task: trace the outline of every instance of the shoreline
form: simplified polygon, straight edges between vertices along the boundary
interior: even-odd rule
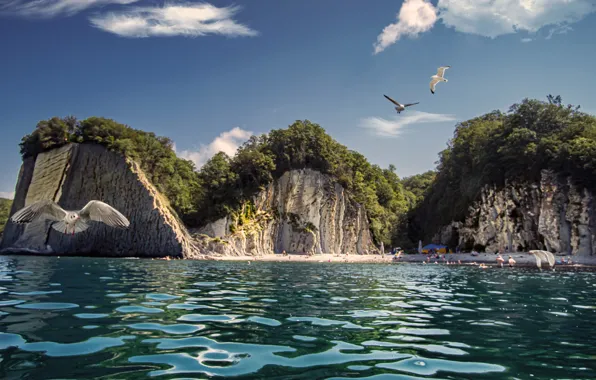
[[[285,257],[280,254],[269,254],[271,255],[257,256],[246,255],[238,256],[228,256],[206,255],[205,259],[200,260],[219,261],[239,261],[262,262],[289,262],[334,263],[398,264],[405,263],[421,264],[426,260],[428,255],[422,254],[410,254],[402,255],[400,259],[395,261],[393,259],[394,256],[389,254],[381,255],[355,255],[321,254],[310,256],[302,254],[289,254]],[[480,253],[475,257],[471,253],[445,254],[448,262],[455,262],[455,264],[447,264],[441,259],[431,259],[427,265],[452,265],[456,266],[467,265],[465,266],[484,264],[491,266],[498,267],[496,260],[497,256],[493,253]],[[526,252],[514,252],[501,255],[505,260],[503,267],[508,267],[507,261],[510,254],[516,262],[513,267],[536,267],[536,262],[533,256]],[[555,264],[555,267],[596,267],[596,256],[581,257],[571,256],[572,264]],[[557,261],[568,256],[555,256]],[[548,267],[548,264],[543,263],[543,269]],[[462,264],[457,264],[459,260]]]
[[[223,261],[234,262],[238,261],[251,262],[293,262],[316,263],[339,263],[362,264],[420,264],[427,259],[427,254],[403,254],[399,260],[393,260],[394,256],[389,254],[379,255],[353,255],[331,254],[319,254],[311,256],[304,254],[289,254],[285,257],[281,254],[271,254],[259,256],[248,255],[234,256],[226,256],[214,254],[205,254],[201,257],[184,259],[170,256],[163,257],[117,256],[79,253],[75,254],[60,254],[41,252],[35,252],[27,250],[7,250],[0,252],[0,256],[26,256],[63,257],[81,257],[160,260],[169,261],[187,260],[196,261]],[[473,266],[483,263],[489,267],[498,267],[496,260],[497,255],[493,253],[479,253],[475,256],[470,253],[454,253],[445,255],[447,261],[454,264],[448,264],[441,259],[431,259],[426,265]],[[512,256],[516,262],[513,267],[537,267],[534,257],[525,252],[513,252],[501,255],[505,260],[503,267],[508,267],[508,256]],[[596,256],[555,256],[556,260],[568,257],[572,259],[573,264],[555,264],[555,267],[577,268],[582,267],[596,267]],[[548,268],[548,264],[543,263],[543,269]]]

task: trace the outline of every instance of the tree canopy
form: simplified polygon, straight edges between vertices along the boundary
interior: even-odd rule
[[[1,198],[0,199],[0,237],[1,239],[5,226],[5,225],[8,220],[12,204],[12,200]]]
[[[377,243],[391,244],[396,238],[396,232],[400,219],[419,196],[405,189],[393,166],[386,169],[370,164],[363,155],[349,149],[329,136],[322,127],[307,120],[297,121],[285,129],[277,129],[260,136],[253,136],[241,146],[232,158],[221,152],[214,156],[197,172],[192,162],[178,158],[174,152],[171,140],[118,123],[110,119],[95,117],[80,121],[73,117],[60,118],[55,117],[38,123],[37,127],[31,134],[24,136],[20,145],[23,157],[35,156],[41,152],[73,142],[82,143],[97,143],[137,161],[155,186],[165,194],[184,222],[191,227],[198,227],[239,209],[256,193],[288,170],[310,168],[335,177],[351,195],[354,200],[366,207],[373,237]]]
[[[350,150],[330,137],[321,126],[307,120],[295,122],[287,128],[274,130],[265,135],[254,136],[241,146],[234,157],[229,157],[222,153],[215,155],[200,169],[199,178],[204,190],[204,196],[197,208],[200,218],[196,222],[189,220],[189,224],[200,224],[200,220],[212,220],[240,207],[241,203],[288,170],[310,168],[332,176],[349,192],[355,201],[366,207],[373,237],[377,243],[383,242],[388,245],[395,241],[397,228],[400,217],[404,216],[410,201],[413,197],[403,186],[393,167],[386,169],[370,164],[363,155]]]
[[[591,180],[596,173],[596,118],[579,111],[579,107],[563,104],[560,96],[547,96],[547,102],[527,99],[513,105],[507,113],[495,111],[457,124],[452,139],[440,154],[437,169],[402,179],[397,176],[395,166],[391,165],[386,169],[369,163],[365,157],[334,140],[322,127],[307,120],[298,120],[287,128],[273,130],[266,134],[252,137],[241,146],[232,158],[221,152],[215,155],[197,172],[193,162],[176,157],[171,140],[118,123],[110,119],[95,117],[80,121],[71,116],[40,121],[34,131],[21,139],[21,152],[24,158],[72,142],[101,144],[138,162],[151,181],[169,199],[172,206],[189,227],[199,227],[230,213],[252,209],[246,205],[256,193],[288,170],[310,168],[332,176],[348,191],[353,200],[365,206],[374,240],[377,244],[411,246],[420,239],[429,238],[442,226],[454,221],[463,221],[472,202],[477,199],[482,188],[489,183],[502,186],[509,180],[533,181],[539,179],[541,169],[549,168],[564,176],[571,176],[577,184],[596,191],[596,181]]]
[[[48,120],[40,121],[33,132],[23,137],[20,145],[23,158],[34,156],[44,151],[62,146],[69,143],[94,143],[105,145],[108,149],[122,153],[137,162],[154,185],[169,199],[172,206],[181,216],[195,211],[195,201],[201,190],[196,175],[194,163],[177,157],[173,149],[173,142],[165,137],[160,137],[152,133],[135,129],[107,118],[93,117],[80,121],[71,115],[64,118],[54,117]]]
[[[563,104],[560,96],[549,95],[546,102],[528,99],[511,106],[508,113],[496,111],[460,123],[456,126],[453,137],[448,143],[448,147],[440,153],[435,178],[424,199],[411,213],[411,239],[429,238],[442,226],[454,221],[463,221],[468,212],[469,207],[478,197],[485,184],[503,186],[509,181],[529,182],[539,180],[541,170],[550,169],[562,176],[570,176],[578,186],[596,190],[596,182],[592,179],[596,174],[596,117],[580,112],[578,107]]]

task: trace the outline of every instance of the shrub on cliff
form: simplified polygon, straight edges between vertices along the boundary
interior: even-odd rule
[[[468,208],[478,197],[483,186],[491,183],[502,187],[506,181],[516,180],[525,182],[538,180],[542,169],[550,169],[564,176],[570,176],[579,185],[596,191],[596,183],[593,179],[596,174],[596,118],[579,111],[579,107],[563,105],[560,96],[554,97],[549,95],[548,102],[526,99],[512,106],[507,114],[497,111],[460,123],[456,127],[453,138],[448,142],[448,148],[441,152],[436,177],[424,200],[411,214],[412,223],[411,238],[415,240],[422,237],[429,238],[442,226],[453,221],[463,221],[468,212]]]
[[[181,216],[195,211],[196,200],[201,191],[194,165],[191,161],[178,158],[172,148],[173,142],[167,138],[157,136],[153,133],[141,131],[105,118],[93,117],[80,121],[70,115],[66,118],[55,117],[38,123],[36,129],[30,134],[23,137],[20,145],[23,158],[34,156],[44,151],[62,146],[71,142],[82,143],[97,143],[105,146],[110,150],[119,152],[134,160],[139,164],[150,180],[170,201],[171,205]]]
[[[41,152],[72,142],[101,144],[138,162],[151,181],[169,200],[184,222],[191,227],[198,227],[232,212],[237,212],[258,191],[288,170],[310,168],[335,177],[350,193],[354,200],[366,207],[373,237],[377,243],[384,242],[386,247],[396,240],[396,230],[400,219],[417,197],[404,188],[392,165],[388,170],[369,163],[364,156],[348,149],[329,136],[322,127],[307,120],[296,122],[286,129],[276,129],[265,135],[252,137],[240,147],[233,158],[221,152],[213,156],[197,173],[192,162],[177,158],[170,139],[135,129],[106,118],[92,117],[79,122],[73,117],[55,118],[39,122],[34,132],[22,138],[21,151],[23,157],[35,156]]]
[[[200,180],[204,193],[197,207],[196,219],[187,218],[188,223],[198,225],[223,216],[234,210],[238,210],[241,204],[257,191],[288,170],[310,168],[335,177],[351,194],[354,200],[364,205],[367,211],[373,236],[377,243],[384,242],[387,246],[395,242],[396,230],[400,216],[405,214],[413,196],[403,187],[393,165],[385,170],[376,165],[371,165],[362,154],[349,150],[329,136],[322,127],[309,121],[297,121],[286,129],[272,130],[268,135],[254,136],[239,149],[235,156],[231,158],[222,153],[216,155],[203,166],[199,173]]]
[[[9,217],[10,211],[12,204],[12,200],[1,198],[0,199],[0,238],[2,237],[3,231]]]

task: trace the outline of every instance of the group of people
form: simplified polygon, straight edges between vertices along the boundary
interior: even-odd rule
[[[496,259],[496,260],[500,267],[504,267],[503,266],[504,261],[505,261],[501,255],[502,254],[499,254]],[[513,267],[516,262],[512,257],[513,256],[509,255],[508,260],[509,267]]]

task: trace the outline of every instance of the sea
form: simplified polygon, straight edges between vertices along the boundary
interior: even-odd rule
[[[382,263],[372,264],[277,262],[240,262],[25,256],[0,256],[0,379],[373,379],[596,379],[596,272],[574,270],[540,271],[536,268],[491,268],[483,270],[473,266],[460,266]]]

